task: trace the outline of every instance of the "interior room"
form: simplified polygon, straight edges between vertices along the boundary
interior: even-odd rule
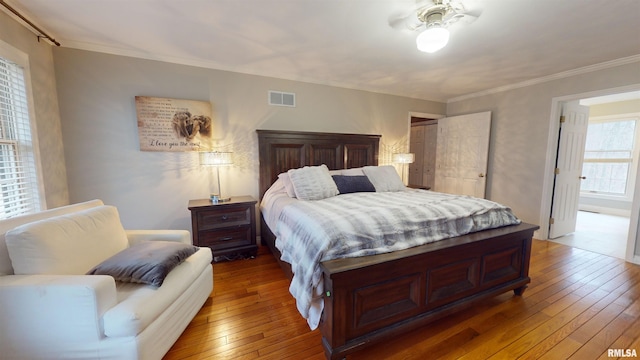
[[[625,259],[629,234],[631,211],[634,194],[634,186],[637,164],[631,159],[638,159],[635,151],[639,151],[633,144],[638,143],[635,126],[622,129],[620,125],[634,123],[640,114],[640,101],[636,92],[629,92],[579,100],[580,104],[589,107],[589,127],[585,141],[585,153],[581,181],[581,189],[577,212],[575,231],[554,238],[555,242]],[[604,144],[611,144],[610,146],[619,150],[628,149],[625,155],[627,159],[608,159],[604,163],[592,158]],[[616,169],[617,177],[605,176],[604,178],[599,174],[612,174],[611,169]],[[601,241],[604,236],[608,241]],[[617,188],[610,188],[612,184]]]
[[[565,358],[588,359],[636,356],[640,348],[640,145],[640,2],[595,0],[402,0],[372,1],[266,0],[153,2],[0,0],[0,210],[0,347],[7,358],[96,359],[414,359]],[[353,244],[341,224],[360,223],[357,251],[340,253]],[[140,269],[162,256],[162,264],[141,276]],[[601,138],[605,132],[617,139],[614,146]],[[331,234],[321,246],[315,234]]]

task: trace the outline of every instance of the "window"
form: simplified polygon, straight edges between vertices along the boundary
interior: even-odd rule
[[[606,195],[625,196],[630,190],[630,180],[634,161],[634,154],[635,136],[637,124],[636,119],[630,118],[596,122],[589,122],[585,147],[585,156],[583,168],[583,175],[587,178],[581,182],[581,191]]]
[[[40,210],[40,196],[34,147],[30,122],[26,80],[24,67],[3,57],[0,52],[0,220]]]

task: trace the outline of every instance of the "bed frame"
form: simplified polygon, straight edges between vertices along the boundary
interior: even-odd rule
[[[472,305],[477,302],[511,290],[518,296],[522,295],[530,280],[528,276],[532,237],[538,226],[524,223],[451,238],[397,252],[364,257],[326,261],[321,264],[324,274],[324,309],[320,325],[323,345],[327,359],[339,359],[368,345],[387,340]],[[378,164],[378,151],[380,135],[364,135],[257,130],[259,142],[260,180],[260,197],[277,178],[278,174],[292,168],[325,164],[331,169],[342,169]],[[280,260],[280,252],[275,246],[275,237],[261,217],[261,242],[268,247],[288,277],[292,276],[290,264]]]

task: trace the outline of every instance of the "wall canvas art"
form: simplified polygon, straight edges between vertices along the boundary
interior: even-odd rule
[[[210,102],[189,100],[140,96],[135,96],[138,132],[141,151],[169,151],[173,152],[192,151],[206,151],[211,150],[212,116],[212,107]]]

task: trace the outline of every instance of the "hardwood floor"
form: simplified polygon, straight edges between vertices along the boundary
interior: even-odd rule
[[[615,258],[551,242],[534,240],[530,270],[531,284],[521,298],[509,292],[483,302],[475,307],[455,314],[393,340],[364,349],[347,357],[353,359],[608,359],[608,348],[635,351],[640,357],[640,266]],[[262,246],[256,259],[214,264],[214,289],[210,298],[166,356],[166,360],[179,359],[324,359],[319,330],[311,331],[296,309],[294,300],[288,291],[288,281],[267,249]]]

